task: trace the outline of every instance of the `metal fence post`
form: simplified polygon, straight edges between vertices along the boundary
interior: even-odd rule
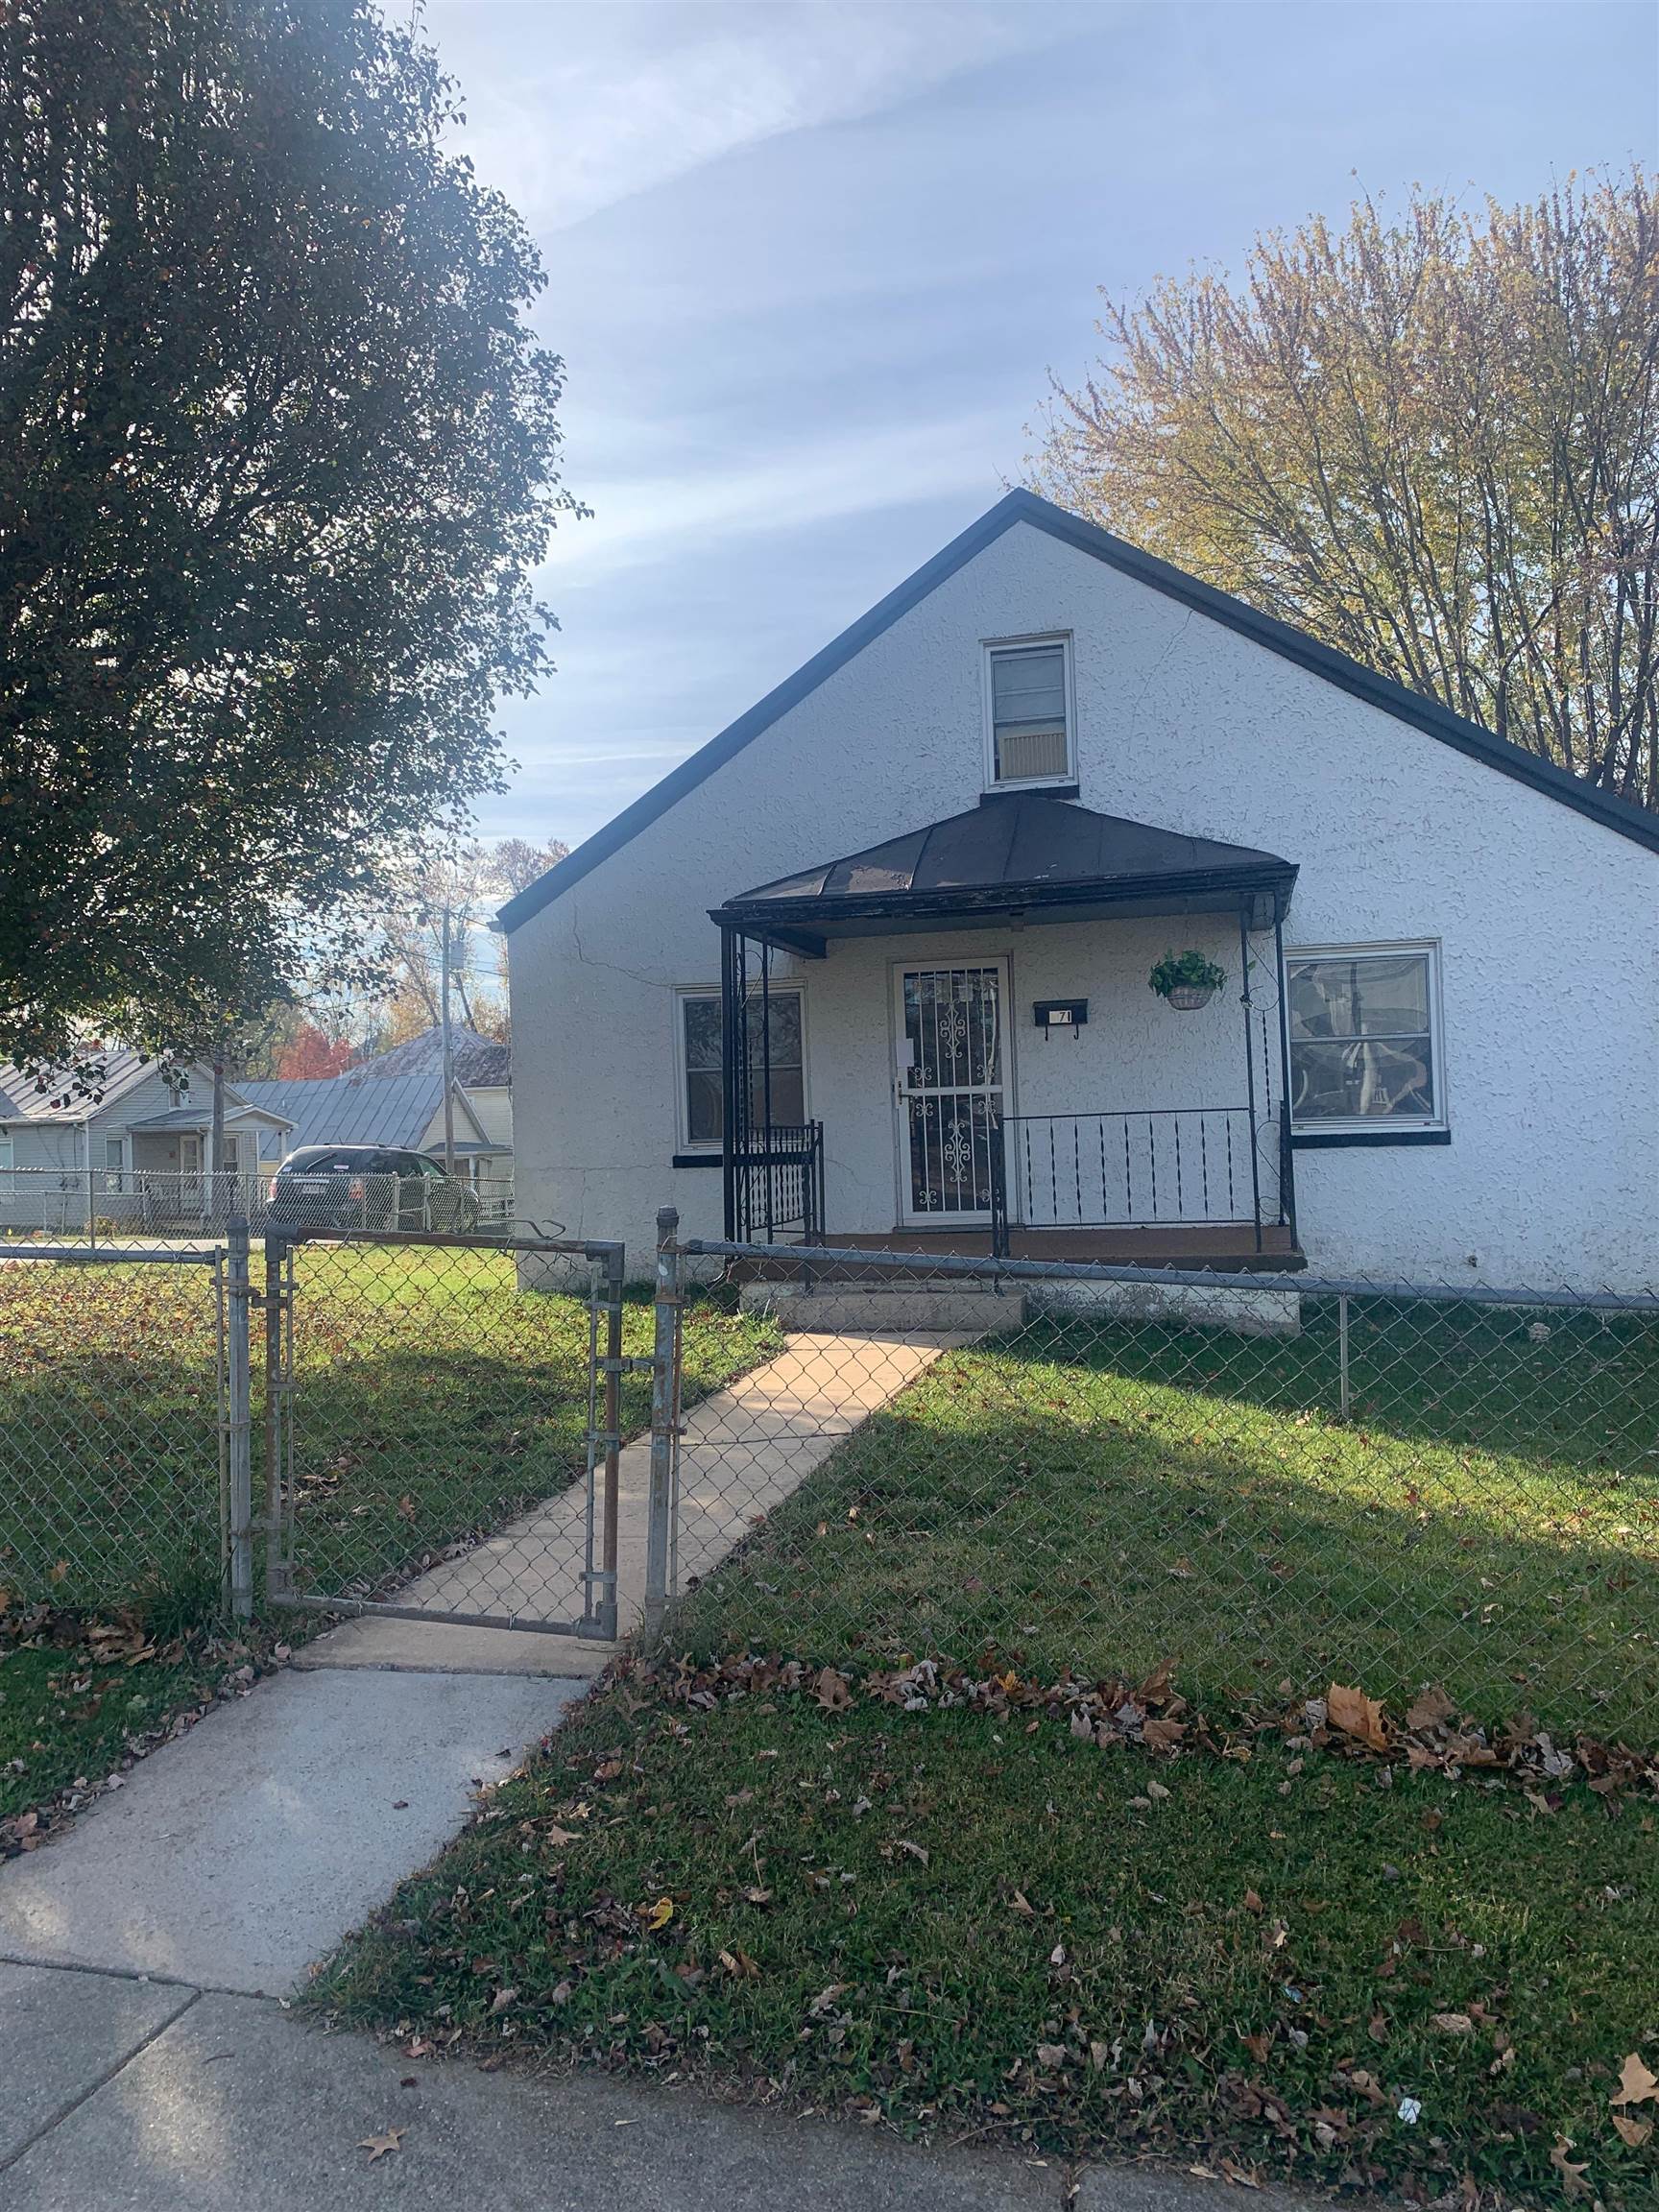
[[[227,1279],[227,1398],[229,1603],[234,1619],[251,1619],[253,1599],[251,1425],[250,1284],[250,1233],[247,1221],[239,1218],[228,1225],[227,1243],[228,1263]]]
[[[1347,1294],[1340,1294],[1338,1300],[1339,1404],[1340,1420],[1346,1424],[1351,1416],[1350,1336],[1350,1302]]]
[[[289,1320],[289,1247],[268,1230],[265,1239],[264,1330],[265,1337],[264,1476],[266,1545],[265,1586],[267,1599],[284,1588],[283,1541],[284,1459],[288,1410],[284,1396],[287,1364],[284,1355]]]
[[[602,1510],[602,1565],[607,1576],[600,1623],[608,1639],[615,1640],[618,1624],[618,1577],[619,1470],[623,1344],[625,1251],[619,1243],[606,1256],[604,1292],[607,1315],[604,1417],[606,1435]]]
[[[657,1214],[658,1238],[655,1276],[655,1331],[652,1371],[652,1413],[646,1576],[642,1627],[646,1644],[660,1639],[666,1612],[676,1423],[675,1383],[681,1300],[681,1261],[677,1243],[678,1213],[667,1207]]]

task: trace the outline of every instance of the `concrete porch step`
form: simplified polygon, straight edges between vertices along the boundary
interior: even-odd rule
[[[925,1332],[977,1334],[1006,1332],[1021,1327],[1025,1317],[1025,1299],[1020,1291],[909,1283],[864,1286],[839,1282],[807,1290],[798,1284],[749,1281],[740,1287],[740,1303],[746,1310],[770,1310],[790,1333],[887,1335]]]

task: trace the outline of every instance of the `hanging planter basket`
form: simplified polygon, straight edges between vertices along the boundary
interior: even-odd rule
[[[1178,955],[1170,951],[1152,968],[1148,986],[1173,1008],[1183,1011],[1201,1010],[1226,982],[1225,971],[1198,951],[1190,949]]]

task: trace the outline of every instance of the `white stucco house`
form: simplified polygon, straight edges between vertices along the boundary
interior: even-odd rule
[[[1214,1265],[1299,1266],[1380,1278],[1637,1287],[1659,1285],[1659,822],[1028,493],[1016,491],[755,708],[501,911],[510,946],[520,1212],[629,1242],[632,1273],[647,1272],[657,1207],[674,1203],[689,1235],[887,1242]],[[1148,986],[1159,959],[1191,951],[1223,974],[1203,1004],[1174,1004]]]

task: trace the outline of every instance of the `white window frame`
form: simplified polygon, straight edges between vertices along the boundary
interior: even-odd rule
[[[984,790],[988,792],[1068,788],[1077,784],[1078,749],[1072,635],[1069,632],[1050,632],[981,640],[981,671]],[[997,765],[993,664],[998,656],[1056,646],[1062,654],[1066,725],[1067,766],[1063,774],[1049,778],[998,779]]]
[[[688,1124],[688,1070],[685,1058],[685,1001],[710,998],[718,1005],[721,999],[721,987],[717,984],[676,986],[673,995],[672,1060],[675,1073],[675,1125],[678,1152],[718,1159],[724,1150],[721,1140],[691,1139]],[[787,992],[799,996],[801,1006],[803,1119],[812,1120],[807,1062],[807,996],[804,978],[793,975],[773,979],[770,988],[774,998]],[[752,1007],[758,998],[757,982],[749,988]]]
[[[126,1166],[125,1141],[121,1136],[108,1137],[103,1140],[105,1152],[103,1168],[106,1173],[121,1173]]]
[[[1280,982],[1288,1037],[1289,971],[1294,963],[1312,960],[1355,960],[1426,956],[1428,963],[1428,1015],[1433,1088],[1437,1110],[1432,1116],[1344,1116],[1292,1121],[1292,1135],[1366,1135],[1384,1142],[1390,1134],[1445,1132],[1450,1130],[1449,1099],[1442,991],[1442,947],[1438,938],[1286,947]],[[1287,1047],[1293,1054],[1293,1039]]]

